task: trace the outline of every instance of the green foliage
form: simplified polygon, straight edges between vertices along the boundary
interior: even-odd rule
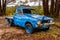
[[[6,10],[6,14],[7,16],[12,15],[14,14],[16,7],[7,7]],[[35,9],[35,10],[31,12],[33,13],[39,13],[37,14],[43,15],[43,8],[41,7],[31,7]]]
[[[32,13],[36,13],[42,15],[43,15],[43,8],[41,7],[34,7],[35,11],[32,11]]]
[[[6,14],[7,16],[12,15],[14,14],[16,7],[7,7],[6,10]]]

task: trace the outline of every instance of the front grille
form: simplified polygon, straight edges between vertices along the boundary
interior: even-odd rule
[[[47,20],[44,20],[40,23],[44,24],[42,23],[49,23],[51,21]]]

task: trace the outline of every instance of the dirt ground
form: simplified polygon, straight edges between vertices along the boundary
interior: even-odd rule
[[[26,34],[24,30],[24,29],[21,28],[17,26],[9,27],[8,24],[7,20],[4,19],[4,17],[0,17],[0,40],[60,40],[60,27],[59,27],[56,25],[51,25],[50,29],[47,31],[43,31],[35,32],[32,34]]]

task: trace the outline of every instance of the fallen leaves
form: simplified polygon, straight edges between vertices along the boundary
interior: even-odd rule
[[[0,40],[60,40],[60,28],[56,27],[58,26],[52,25],[49,30],[45,31],[35,32],[32,34],[26,34],[24,30],[24,29],[21,28],[16,26],[10,27],[8,26],[7,22],[3,17],[0,21]]]

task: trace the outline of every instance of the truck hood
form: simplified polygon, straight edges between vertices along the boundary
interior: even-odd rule
[[[54,19],[43,15],[33,14],[25,14],[25,16],[37,19],[42,20],[52,20]]]

